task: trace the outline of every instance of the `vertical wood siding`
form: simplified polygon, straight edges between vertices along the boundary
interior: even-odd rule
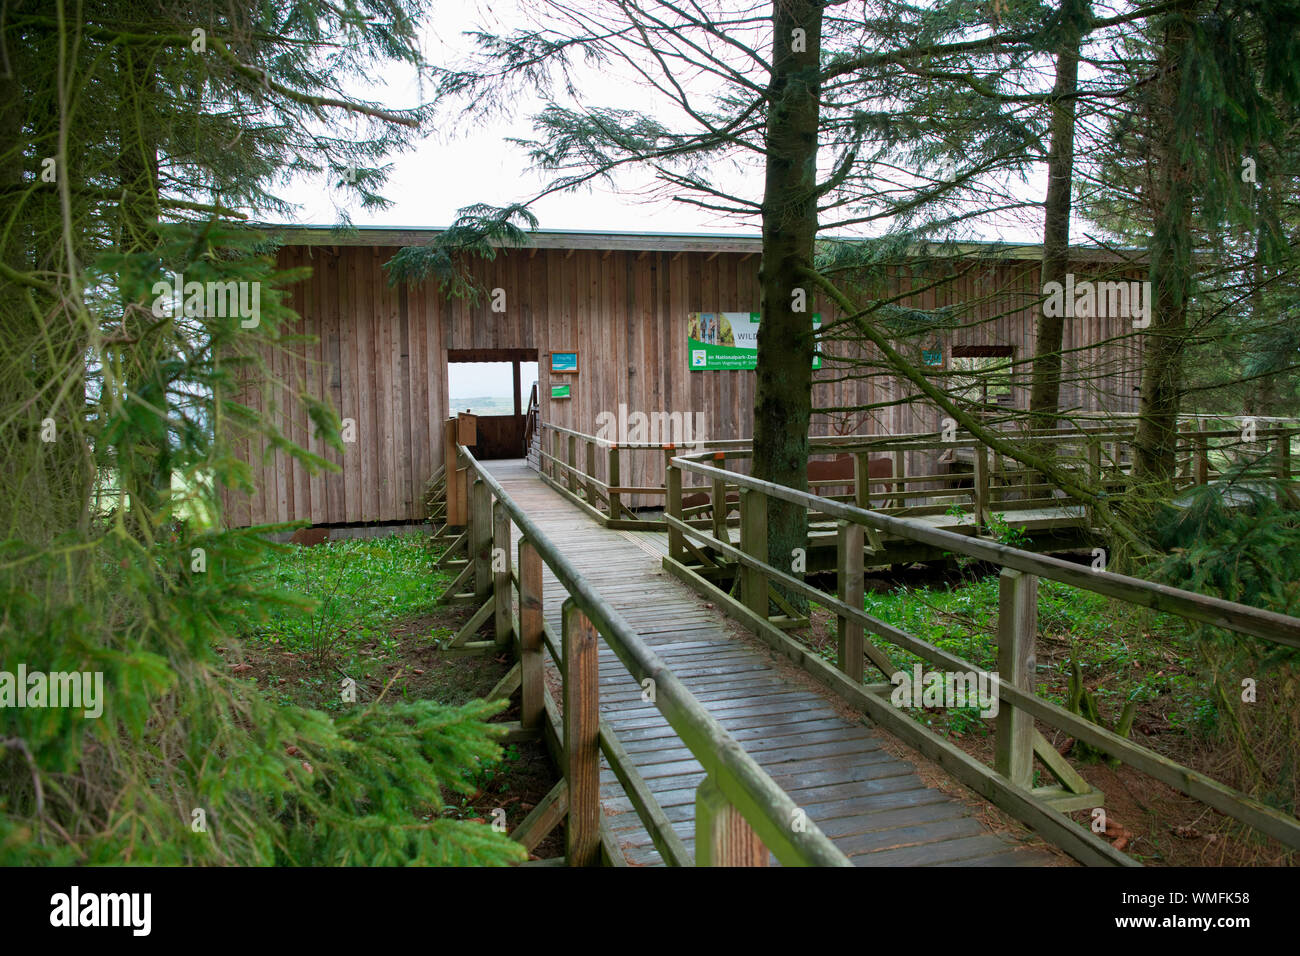
[[[310,267],[313,275],[290,290],[288,301],[301,318],[292,331],[317,338],[293,356],[277,356],[272,366],[280,384],[245,391],[251,407],[275,418],[288,437],[342,468],[336,473],[310,475],[301,464],[238,432],[230,434],[236,450],[252,467],[254,494],[226,493],[226,520],[234,526],[301,519],[318,524],[419,520],[426,481],[442,463],[441,423],[447,416],[447,349],[536,349],[542,420],[594,434],[598,413],[619,411],[705,413],[705,436],[721,440],[751,436],[754,372],[689,372],[686,335],[688,313],[758,310],[758,255],[737,253],[539,249],[507,250],[473,268],[488,289],[505,289],[506,313],[491,313],[489,297],[476,303],[440,297],[433,283],[394,289],[381,268],[398,250],[371,246],[286,246],[279,253],[283,268]],[[936,335],[947,359],[953,345],[1011,345],[1016,351],[1016,407],[1026,406],[1039,287],[1039,262],[1006,260],[943,266],[962,273],[948,284],[899,301],[916,309],[963,303],[957,327]],[[1087,411],[1135,411],[1139,364],[1129,319],[1077,318],[1066,321],[1066,360],[1062,407]],[[907,398],[911,388],[879,371],[847,382],[835,356],[869,356],[858,344],[826,340],[813,394],[814,407],[865,405]],[[853,431],[887,434],[937,430],[941,417],[934,407],[915,401],[852,416],[814,415],[813,433],[830,434],[851,424]],[[317,439],[296,397],[300,389],[329,402],[355,424],[355,440],[340,454]],[[622,480],[627,485],[661,485],[661,455],[641,452],[624,457]],[[891,269],[886,285],[896,290],[918,287],[935,274],[933,267]],[[552,377],[547,370],[550,351],[579,351],[579,374]],[[572,384],[572,399],[551,401],[551,382]],[[1079,277],[1101,277],[1108,267],[1080,263],[1073,269]],[[810,307],[831,322],[838,315],[819,299]]]

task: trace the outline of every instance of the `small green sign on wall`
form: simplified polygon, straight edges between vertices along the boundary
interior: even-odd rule
[[[571,386],[567,384],[562,385],[551,385],[551,399],[567,399],[571,398]]]

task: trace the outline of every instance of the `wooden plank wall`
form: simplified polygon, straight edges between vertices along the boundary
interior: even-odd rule
[[[491,313],[488,301],[444,300],[433,285],[391,288],[381,268],[398,250],[369,246],[288,246],[280,250],[281,267],[311,266],[313,276],[290,290],[289,304],[302,317],[293,331],[317,338],[292,358],[276,357],[271,367],[280,384],[246,390],[249,405],[280,420],[286,436],[340,466],[341,472],[314,476],[279,450],[268,453],[260,442],[234,435],[237,451],[252,466],[255,494],[227,493],[226,518],[234,526],[301,519],[317,524],[419,520],[425,483],[442,461],[440,428],[447,415],[446,349],[537,349],[542,420],[594,434],[597,414],[627,405],[630,412],[705,412],[705,435],[711,439],[744,438],[752,435],[753,372],[689,372],[686,331],[687,314],[696,311],[751,311],[759,309],[758,255],[546,249],[508,250],[474,268],[486,287],[506,292],[506,313]],[[1018,359],[1031,357],[1040,268],[1035,260],[982,263],[941,289],[930,289],[900,304],[924,308],[974,302],[961,327],[943,335],[945,357],[952,345],[1014,345]],[[1090,410],[1134,411],[1138,370],[1130,339],[1069,357],[1070,371],[1111,373],[1097,388],[1066,388],[1065,403]],[[899,382],[883,377],[827,383],[843,373],[828,358],[814,388],[813,406],[871,404],[908,395]],[[342,455],[317,440],[296,396],[300,390],[327,400],[355,425],[355,438]],[[859,432],[899,433],[938,429],[938,410],[916,403],[883,409],[855,423]],[[1129,333],[1127,320],[1078,319],[1067,322],[1067,350]],[[661,456],[642,452],[623,464],[624,484],[659,485],[663,481]],[[548,352],[578,350],[579,374],[550,376]],[[572,399],[550,400],[551,382],[572,384]],[[837,424],[823,414],[814,420],[814,433],[834,434]],[[1018,373],[1017,406],[1025,407],[1028,365]],[[861,349],[841,342],[825,342],[827,356]],[[896,274],[890,284],[920,283],[925,276]],[[835,315],[823,300],[810,306],[828,321]],[[1098,268],[1079,265],[1079,277],[1099,275]]]

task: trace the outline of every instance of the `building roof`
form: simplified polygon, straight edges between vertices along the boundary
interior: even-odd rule
[[[529,241],[523,248],[589,250],[732,253],[755,254],[761,253],[761,235],[751,234],[671,233],[585,230],[537,230],[528,234]],[[428,244],[445,231],[445,227],[357,226],[342,229],[334,226],[312,225],[262,224],[257,227],[274,233],[288,246],[415,246]],[[957,242],[953,243],[918,243],[913,248],[916,255],[989,255],[1004,259],[1035,260],[1042,258],[1042,245],[1036,244],[986,242]],[[1136,262],[1145,258],[1146,249],[1076,245],[1071,247],[1071,258],[1077,261]],[[850,242],[860,237],[821,237]]]

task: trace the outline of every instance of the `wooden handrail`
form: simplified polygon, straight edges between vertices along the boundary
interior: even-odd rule
[[[876,448],[882,445],[902,445],[911,450],[933,447],[970,447],[980,444],[978,440],[970,436],[948,441],[942,439],[942,431],[888,434],[840,435],[814,435],[809,437],[811,447],[842,451],[857,447]],[[1116,425],[1106,419],[1107,424],[1067,428],[1011,429],[1006,432],[1020,439],[1038,439],[1064,443],[1083,438],[1091,440],[1128,440],[1134,435],[1136,425]],[[597,436],[543,421],[540,426],[585,441],[591,441],[602,447],[614,447],[636,450],[653,450],[665,447],[664,443],[638,442],[613,442]],[[1259,437],[1275,436],[1282,433],[1300,434],[1300,418],[1271,418],[1260,416],[1236,416],[1238,420],[1250,419],[1258,423],[1282,422],[1284,426],[1259,428],[1257,432]],[[752,447],[752,438],[733,439],[703,439],[690,443],[705,450],[742,451]],[[1224,428],[1213,431],[1196,432],[1196,437],[1240,437],[1241,428]],[[1231,416],[1180,415],[1178,420],[1190,423],[1205,420],[1217,421],[1230,420]],[[1113,418],[1129,417],[1118,412]]]
[[[618,444],[542,422],[555,435],[550,448],[543,442],[542,473],[552,485],[601,520],[636,519],[618,497],[649,491],[620,481],[619,451],[647,451],[665,456],[665,514],[661,521],[636,521],[637,526],[667,527],[670,547],[664,566],[702,592],[709,587],[723,608],[755,627],[768,627],[767,640],[793,641],[768,622],[769,586],[779,584],[812,597],[840,617],[840,663],[853,677],[839,691],[984,794],[988,773],[999,779],[995,801],[1032,825],[1044,825],[1080,860],[1114,863],[1132,862],[1075,826],[1064,827],[1027,787],[1025,768],[1036,753],[1064,784],[1071,776],[1083,789],[1069,792],[1085,800],[1085,784],[1024,717],[1041,719],[1291,846],[1300,846],[1300,822],[1035,696],[1025,664],[1036,634],[1027,617],[1040,576],[1141,606],[1293,647],[1300,647],[1300,619],[1073,563],[870,510],[872,500],[908,500],[925,494],[901,490],[909,485],[951,476],[904,474],[905,452],[969,448],[975,488],[934,490],[934,495],[968,494],[972,501],[976,533],[989,519],[989,509],[1008,510],[1054,500],[1029,497],[1051,489],[1031,468],[1005,469],[1004,458],[967,434],[946,442],[938,432],[888,436],[828,436],[809,439],[814,454],[854,452],[858,463],[853,495],[832,497],[786,488],[726,469],[724,462],[751,457],[749,440],[701,442],[699,452],[650,443]],[[860,680],[862,653],[882,668],[889,658],[861,637],[868,631],[943,667],[977,670],[970,663],[869,616],[847,578],[860,574],[863,531],[877,549],[883,534],[1002,566],[1003,609],[996,685],[1009,710],[999,723],[997,774],[925,735]],[[709,772],[707,783],[740,811],[734,819],[712,790],[701,786],[696,847],[707,846],[703,831],[713,824],[712,839],[748,824],[768,842],[791,835],[778,826],[785,796],[765,774],[732,766],[717,772],[705,759],[716,737],[687,701],[695,703],[682,687],[658,704],[670,723]],[[765,521],[767,497],[790,501],[838,523],[840,595],[830,595],[767,562]],[[1063,465],[1085,469],[1097,487],[1124,487],[1134,429],[1107,421],[1096,426],[1015,432],[1016,438],[1049,441],[1070,454]],[[1239,429],[1211,429],[1214,418],[1200,418],[1178,436],[1179,485],[1208,482],[1212,455],[1226,453],[1230,462],[1247,443]],[[634,676],[659,680],[664,666],[631,632],[621,633],[579,587],[574,600]],[[696,543],[735,563],[741,577],[739,599],[727,595],[683,564],[688,551],[700,555]],[[1257,427],[1258,469],[1269,458],[1277,460],[1268,473],[1291,480],[1291,441],[1300,430],[1285,421],[1282,427]],[[893,478],[865,479],[868,452],[894,452]],[[707,491],[710,506],[683,507],[685,492]],[[738,844],[709,851],[741,860],[752,857]],[[822,662],[785,648],[792,658],[813,672]],[[605,449],[606,480],[596,477],[597,448]],[[708,482],[697,489],[683,488],[687,471]],[[735,546],[726,528],[739,521],[740,547]],[[1026,501],[998,501],[999,492],[1021,495]],[[579,464],[578,443],[586,446],[585,468]],[[928,513],[941,506],[924,506],[904,513]],[[665,839],[661,819],[649,830]],[[728,516],[739,497],[740,519]],[[791,858],[799,858],[799,847],[786,846]],[[712,519],[689,519],[711,509]],[[666,845],[665,860],[679,853]],[[476,464],[470,470],[492,481]],[[858,675],[845,662],[855,657]],[[547,557],[558,578],[567,580]],[[828,479],[822,485],[849,485]]]
[[[680,489],[682,472],[692,472],[715,483],[739,486],[742,518],[739,547],[681,519],[680,493],[668,505],[669,550],[664,565],[675,573],[690,572],[682,562],[688,537],[736,562],[741,585],[739,601],[708,583],[722,604],[747,621],[766,626],[770,582],[804,594],[832,610],[841,619],[839,667],[860,687],[864,629],[933,663],[957,671],[983,671],[971,663],[865,613],[860,590],[847,579],[861,576],[861,536],[845,534],[846,526],[886,533],[999,565],[1003,570],[1003,597],[1000,609],[999,673],[984,675],[996,686],[1003,704],[1030,716],[1030,721],[1010,713],[999,717],[998,770],[1013,786],[1026,788],[1027,770],[1035,752],[1032,717],[1057,727],[1201,801],[1296,848],[1300,848],[1300,821],[1036,696],[1029,666],[1036,630],[1028,609],[1036,606],[1037,578],[1045,577],[1131,603],[1293,647],[1300,647],[1300,619],[1107,571],[1093,570],[1073,563],[895,518],[677,456],[669,461],[668,489]],[[837,597],[769,563],[764,529],[768,498],[776,498],[840,520],[841,524]],[[871,658],[884,671],[889,660],[880,661],[878,650]],[[1056,754],[1063,773],[1072,771]],[[1012,793],[1012,805],[1024,798]],[[856,548],[858,561],[848,554]]]
[[[852,865],[848,859],[811,821],[806,821],[793,801],[694,696],[622,616],[575,567],[464,445],[457,445],[459,459],[497,505],[505,510],[527,544],[533,549],[567,591],[573,609],[565,614],[566,626],[581,630],[588,621],[637,681],[653,680],[655,705],[707,773],[708,778],[764,844],[785,865]],[[527,594],[535,602],[536,576],[534,572]],[[534,680],[541,678],[534,658],[528,669]],[[570,814],[575,800],[585,798],[570,788]],[[714,815],[698,822],[708,832]],[[534,636],[530,635],[531,653],[536,654]],[[583,735],[584,746],[589,750],[591,737]],[[532,691],[524,700],[531,701],[540,695]]]
[[[810,456],[850,455],[855,459],[854,476],[843,480],[819,479],[808,485],[813,492],[844,486],[844,495],[823,495],[902,517],[948,514],[952,496],[964,497],[957,505],[970,514],[947,524],[965,537],[985,533],[996,514],[1058,508],[1058,526],[1085,536],[1098,525],[1093,505],[1060,490],[1033,468],[1017,466],[967,433],[926,432],[897,435],[838,435],[809,437]],[[683,447],[645,443],[615,443],[562,426],[541,423],[543,435],[549,428],[552,438],[541,442],[539,470],[544,480],[602,524],[615,528],[651,529],[668,527],[662,515],[635,512],[630,504],[655,504],[667,495],[666,486],[649,486],[634,479],[629,455],[637,453],[663,456],[665,462],[676,457],[701,463],[751,460],[753,453],[749,439],[705,440]],[[1300,427],[1257,428],[1253,443],[1245,442],[1239,430],[1208,430],[1204,421],[1189,430],[1180,430],[1175,451],[1179,471],[1172,485],[1179,491],[1226,477],[1294,479],[1292,443]],[[1055,464],[1065,473],[1077,474],[1082,484],[1108,494],[1130,488],[1135,426],[1107,421],[1070,429],[1020,429],[1010,433],[1018,440],[1053,445]],[[932,467],[923,467],[924,474],[907,474],[911,454],[945,450],[972,469],[944,474]],[[707,520],[707,512],[718,512],[726,492],[714,502],[711,486],[684,488],[693,497],[683,517]],[[893,458],[889,477],[870,477],[873,457]],[[950,487],[953,482],[973,481],[974,487]],[[1084,510],[1067,513],[1068,506]],[[596,474],[603,463],[604,477]]]
[[[1108,571],[1095,571],[1065,560],[935,528],[903,518],[897,518],[679,457],[671,460],[672,465],[711,480],[715,478],[843,520],[1002,566],[1058,581],[1138,605],[1294,647],[1300,647],[1300,619],[1221,599]]]

